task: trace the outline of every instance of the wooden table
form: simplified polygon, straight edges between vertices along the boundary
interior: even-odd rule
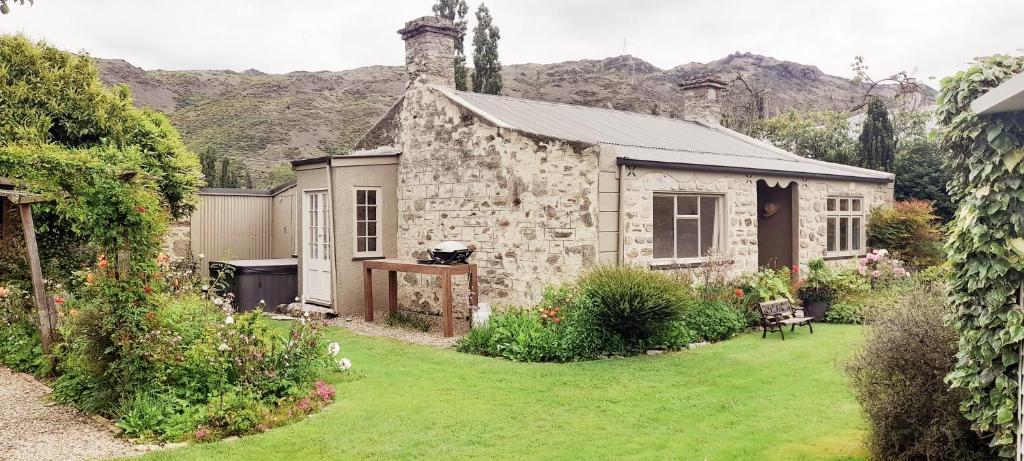
[[[470,295],[469,302],[472,307],[478,304],[478,285],[477,266],[473,264],[443,265],[437,264],[421,264],[413,260],[389,259],[363,260],[364,279],[365,321],[372,322],[374,317],[373,308],[373,293],[372,270],[388,271],[388,313],[395,313],[397,309],[397,302],[398,272],[414,273],[441,276],[441,297],[444,337],[450,337],[454,335],[453,327],[452,294],[452,275],[468,275]]]

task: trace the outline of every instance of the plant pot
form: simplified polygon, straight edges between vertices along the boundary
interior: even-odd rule
[[[830,302],[824,301],[817,301],[819,302],[805,303],[804,308],[805,315],[813,317],[817,322],[825,322],[826,314],[830,307]]]

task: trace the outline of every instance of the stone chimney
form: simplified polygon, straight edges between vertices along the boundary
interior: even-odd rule
[[[683,93],[684,102],[683,113],[683,119],[695,121],[714,127],[721,126],[721,109],[717,94],[728,86],[724,81],[711,77],[701,77],[684,82],[679,85]]]
[[[406,67],[410,86],[416,83],[425,84],[436,84],[454,88],[455,84],[453,60],[455,56],[455,41],[459,35],[451,20],[433,16],[426,16],[407,22],[399,32],[405,42],[406,54]]]

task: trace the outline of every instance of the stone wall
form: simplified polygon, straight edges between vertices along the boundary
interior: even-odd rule
[[[649,266],[654,262],[653,255],[653,196],[655,192],[704,192],[719,193],[724,196],[726,227],[724,255],[732,261],[730,274],[734,276],[758,270],[757,181],[763,179],[771,186],[797,183],[799,199],[799,263],[805,266],[809,260],[825,257],[826,231],[825,201],[829,195],[855,195],[864,197],[865,216],[872,207],[892,202],[893,193],[892,184],[861,183],[848,181],[808,179],[789,177],[771,177],[737,174],[699,172],[631,167],[631,174],[625,175],[623,186],[624,234],[622,238],[625,264]]]
[[[190,257],[189,253],[191,250],[191,231],[190,222],[187,218],[183,220],[174,221],[169,224],[168,230],[163,239],[162,251],[169,256],[172,261],[176,261],[183,260]]]
[[[537,139],[493,126],[465,112],[437,90],[416,85],[406,93],[400,124],[402,152],[399,168],[399,214],[398,247],[399,258],[424,257],[424,250],[446,239],[462,242],[477,250],[471,260],[479,265],[481,302],[524,305],[537,301],[545,286],[574,278],[584,266],[597,261],[598,147],[576,145],[559,140]],[[437,277],[406,275],[400,282],[400,305],[406,309],[436,313],[440,304]],[[462,316],[467,316],[465,290],[458,291],[456,311]]]

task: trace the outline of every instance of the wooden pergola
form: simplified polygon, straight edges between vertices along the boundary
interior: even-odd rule
[[[17,208],[22,227],[30,270],[34,304],[37,309],[41,343],[44,354],[50,356],[52,345],[57,339],[58,315],[52,299],[46,295],[41,266],[31,206],[36,203],[46,202],[45,198],[37,194],[18,190],[16,181],[0,176],[0,239],[9,237],[8,233],[13,231],[12,226],[7,221],[7,206],[5,202]]]

